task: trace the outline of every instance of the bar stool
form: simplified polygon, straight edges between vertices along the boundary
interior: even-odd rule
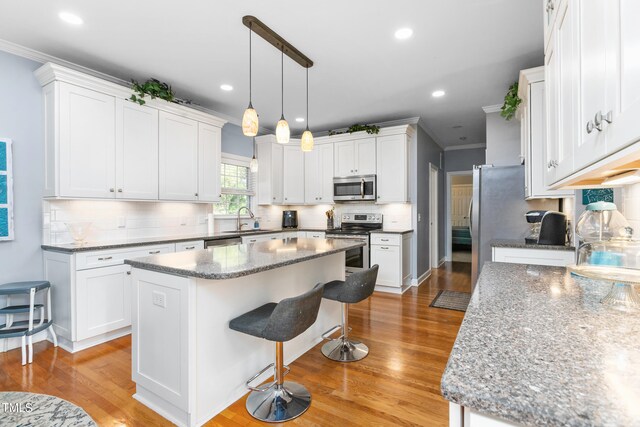
[[[332,281],[325,284],[323,298],[341,302],[342,304],[342,324],[334,327],[322,335],[323,339],[329,340],[321,349],[323,355],[332,360],[342,362],[349,362],[361,360],[368,355],[369,351],[368,347],[363,343],[349,339],[349,333],[351,329],[348,324],[348,320],[349,304],[357,303],[366,299],[371,296],[374,290],[378,273],[378,265],[376,264],[369,269],[353,273],[348,276],[345,281]],[[328,337],[338,329],[341,329],[341,336],[336,339],[332,339]]]
[[[51,301],[51,284],[47,281],[29,281],[25,282],[16,282],[0,285],[0,296],[5,294],[7,306],[0,309],[0,315],[5,314],[5,324],[0,325],[0,338],[5,338],[4,347],[5,352],[8,346],[8,338],[21,337],[22,341],[22,365],[27,364],[26,346],[28,338],[28,363],[32,363],[33,359],[33,335],[48,328],[49,332],[51,333],[54,344],[57,348],[57,337],[52,326]],[[11,305],[11,298],[16,295],[29,295],[29,305]],[[35,304],[36,292],[47,290],[46,299],[46,304]],[[16,321],[14,315],[28,315],[28,319]],[[34,319],[36,310],[39,310],[39,319]]]
[[[269,365],[256,374],[246,382],[246,387],[252,391],[247,398],[246,407],[248,412],[256,419],[267,422],[281,422],[290,420],[299,416],[309,408],[311,401],[311,396],[308,390],[303,386],[294,382],[284,381],[284,377],[291,369],[283,363],[283,343],[292,339],[306,331],[316,320],[322,298],[323,284],[319,283],[311,290],[301,295],[285,299],[278,303],[269,303],[244,314],[230,321],[229,326],[233,330],[268,340],[276,342],[276,353],[275,362]],[[274,381],[262,386],[251,386],[252,382],[272,367],[274,371]]]

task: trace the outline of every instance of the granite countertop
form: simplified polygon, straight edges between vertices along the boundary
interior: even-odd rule
[[[404,235],[405,234],[412,233],[414,229],[397,229],[399,230],[391,229],[383,229],[381,230],[376,230],[371,232],[374,233],[393,234],[400,234]]]
[[[335,239],[328,240],[318,239],[297,239],[277,240],[245,244],[213,247],[203,250],[182,252],[157,255],[129,260],[125,260],[125,263],[137,268],[182,276],[219,280],[245,276],[345,251],[349,249],[360,247],[366,244],[357,240]]]
[[[491,240],[491,247],[508,248],[530,249],[553,250],[558,250],[575,251],[576,248],[574,246],[566,245],[551,245],[537,244],[525,243],[524,239],[518,240],[512,240],[503,239],[499,240]]]
[[[120,240],[97,242],[87,242],[83,245],[69,244],[44,244],[40,247],[45,250],[66,253],[84,252],[88,251],[112,249],[158,244],[182,242],[196,240],[216,240],[246,236],[287,232],[307,231],[316,232],[323,232],[327,231],[326,229],[314,228],[292,228],[288,229],[270,229],[251,231],[246,231],[241,233],[233,231],[227,232],[204,233],[162,237],[135,238]]]
[[[474,291],[443,376],[441,386],[443,396],[450,401],[502,419],[533,426],[640,426],[640,339],[640,312],[624,312],[603,305],[599,302],[609,291],[611,284],[571,276],[565,268],[486,262]]]

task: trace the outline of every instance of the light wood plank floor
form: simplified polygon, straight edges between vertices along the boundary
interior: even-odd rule
[[[312,406],[304,415],[288,424],[292,425],[329,426],[333,425],[392,426],[404,425],[445,426],[448,422],[448,404],[440,395],[440,380],[464,313],[428,307],[439,289],[470,291],[470,263],[447,263],[417,288],[412,288],[401,296],[376,293],[368,300],[351,308],[350,315],[353,336],[362,339],[370,348],[370,355],[359,363],[341,364],[326,359],[320,352],[320,344],[293,363],[287,380],[303,383],[312,393]],[[34,364],[21,367],[19,349],[0,354],[0,391],[22,390],[59,396],[84,408],[100,426],[162,426],[171,424],[132,398],[135,388],[131,378],[131,337],[124,337],[72,355],[45,342],[35,344]],[[248,426],[263,425],[249,416],[245,409],[245,399],[241,399],[209,422],[206,426]]]

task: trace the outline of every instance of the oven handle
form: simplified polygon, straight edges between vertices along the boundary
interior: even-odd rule
[[[363,200],[365,196],[364,193],[365,180],[363,177],[361,180],[360,190],[361,192],[361,197]]]

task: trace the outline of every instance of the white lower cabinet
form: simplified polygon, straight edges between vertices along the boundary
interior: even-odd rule
[[[175,252],[189,251],[198,250],[204,249],[204,241],[202,240],[196,240],[198,241],[194,241],[180,242],[175,244]]]
[[[411,234],[372,233],[370,237],[371,241],[370,250],[370,265],[378,264],[379,268],[376,284],[376,290],[385,292],[400,293],[404,292],[410,285],[411,278],[410,265],[410,244]]]
[[[319,239],[325,239],[325,232],[312,232],[308,231],[304,233],[306,238]]]
[[[131,293],[129,276],[131,269],[129,265],[122,265],[79,271],[76,276],[77,339],[82,340],[115,330],[131,326]]]
[[[576,255],[574,251],[566,250],[539,249],[519,248],[510,248],[494,247],[492,250],[492,261],[498,262],[524,264],[565,267],[576,262]]]
[[[69,352],[76,352],[130,333],[131,319],[131,293],[130,266],[124,264],[124,260],[178,251],[204,248],[204,242],[196,241],[121,248],[71,253],[64,253],[44,250],[44,259],[45,279],[52,284],[52,299],[54,327],[59,339],[60,346]]]
[[[263,234],[247,236],[242,236],[242,243],[244,244],[251,243],[255,243],[264,241],[275,240],[280,240],[284,238],[284,233],[271,233],[269,234]]]

